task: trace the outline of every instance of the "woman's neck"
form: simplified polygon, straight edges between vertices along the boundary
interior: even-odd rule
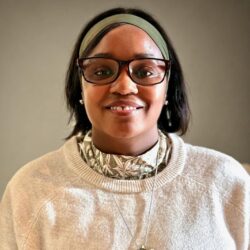
[[[157,128],[145,135],[145,132],[144,134],[140,134],[133,137],[125,138],[127,137],[117,138],[117,137],[102,133],[98,133],[100,132],[93,129],[92,130],[92,141],[96,148],[105,153],[122,155],[126,155],[135,156],[140,155],[147,151],[151,148],[157,143],[159,135],[158,132]]]

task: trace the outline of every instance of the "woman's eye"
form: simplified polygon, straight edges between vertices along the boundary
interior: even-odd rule
[[[95,75],[100,77],[105,76],[103,77],[111,76],[113,74],[112,70],[108,69],[98,69],[100,70],[96,70],[94,73]]]
[[[153,74],[151,71],[144,69],[140,70],[137,70],[135,73],[136,77],[140,78],[144,78],[152,76]]]

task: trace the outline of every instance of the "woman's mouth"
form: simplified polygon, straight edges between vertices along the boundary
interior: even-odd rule
[[[107,108],[112,108],[110,107],[117,108],[115,107],[120,108],[141,108],[146,105],[140,101],[136,101],[123,99],[118,99],[120,100],[111,101],[107,104],[104,106]]]
[[[136,114],[139,110],[143,109],[145,105],[142,102],[130,100],[124,100],[120,99],[112,102],[106,105],[105,108],[113,113],[113,114],[125,116],[123,115],[132,115]]]
[[[131,110],[135,110],[139,109],[139,107],[137,108],[138,107],[128,106],[111,106],[110,109],[113,110],[122,111],[123,110],[127,111]]]
[[[108,110],[112,113],[119,116],[125,116],[132,115],[136,114],[139,110],[143,108],[142,106],[132,106],[126,105],[122,105],[120,106],[110,106],[105,108]]]

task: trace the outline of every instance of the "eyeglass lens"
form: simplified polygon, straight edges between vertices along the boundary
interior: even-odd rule
[[[103,58],[88,58],[90,59],[85,59],[81,62],[80,66],[83,72],[85,80],[97,84],[105,84],[110,83],[115,80],[118,76],[120,70],[119,67],[120,67],[119,62],[113,59]],[[140,59],[129,62],[129,74],[132,80],[136,83],[144,85],[150,85],[158,83],[162,81],[165,76],[166,68],[166,63],[164,60],[156,59]]]

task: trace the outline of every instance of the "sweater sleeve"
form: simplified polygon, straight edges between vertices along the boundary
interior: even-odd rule
[[[8,184],[5,191],[1,201],[0,208],[0,250],[7,250],[24,249],[24,245],[35,222],[37,217],[39,201],[36,197],[38,197],[37,188],[35,184],[37,181],[33,176],[26,173],[26,170],[21,168],[13,177]]]
[[[250,250],[250,180],[249,176],[238,162],[233,159],[229,158],[225,163],[224,167],[222,167],[216,173],[217,178],[216,187],[221,196],[223,208],[224,218],[226,224],[229,231],[235,240],[236,242],[237,249],[246,249]]]
[[[61,169],[56,168],[56,166],[60,167],[62,166],[61,161],[57,161],[57,154],[50,153],[27,164],[19,169],[9,182],[3,195],[0,205],[0,250],[31,249],[36,249],[33,245],[40,246],[41,244],[40,239],[41,231],[40,233],[41,228],[35,230],[35,226],[40,227],[37,223],[41,209],[47,201],[56,195],[56,187],[55,183],[59,183],[58,176]],[[51,169],[48,168],[48,162],[53,163]],[[65,183],[63,178],[63,183]]]
[[[236,250],[250,250],[250,178],[239,162],[229,156],[217,151],[197,146],[187,145],[188,154],[187,155],[188,162],[182,176],[197,183],[211,194],[211,202],[207,204],[211,207],[211,211],[213,210],[212,216],[216,217],[220,231],[222,224],[225,230],[234,239]]]
[[[37,190],[35,185],[30,180],[27,176],[23,176],[19,174],[14,176],[7,186],[2,199],[0,206],[0,250],[30,249],[35,249],[31,244],[36,243],[39,247],[39,233],[34,235],[38,237],[31,237],[31,233],[33,232],[37,219],[39,212],[40,201],[35,197],[39,196],[39,190]],[[29,248],[27,248],[27,241],[29,238]]]
[[[10,187],[8,186],[7,186],[0,205],[0,240],[1,244],[0,245],[0,249],[7,250],[13,250],[18,249],[16,240],[15,225],[15,221],[13,213],[13,201],[11,195]]]

